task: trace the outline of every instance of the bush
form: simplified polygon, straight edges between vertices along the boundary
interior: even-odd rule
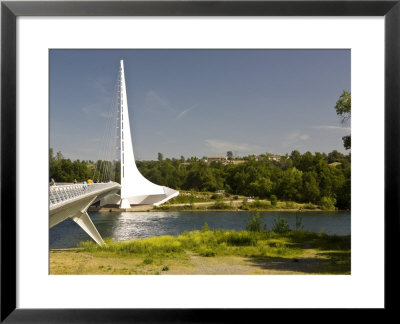
[[[203,228],[202,226],[201,232],[204,232],[202,233],[209,231],[209,227],[207,223],[208,222],[205,222]]]
[[[250,205],[250,207],[255,208],[268,208],[268,206],[267,202],[263,201],[259,201],[261,200],[258,198],[256,198],[256,200],[248,205]]]
[[[211,208],[216,209],[226,209],[228,206],[223,200],[219,199],[211,206]]]
[[[223,232],[223,236],[218,238],[218,243],[222,243],[224,242],[229,246],[246,246],[255,245],[257,241],[255,235],[254,237],[254,233],[248,232],[242,231],[244,232],[227,231]]]
[[[262,230],[261,225],[260,216],[258,211],[257,213],[252,215],[251,218],[248,223],[246,227],[247,230],[253,232],[259,232]]]
[[[296,214],[296,224],[295,228],[296,230],[300,230],[303,229],[302,221],[302,217],[300,215]]]
[[[303,208],[306,209],[312,210],[317,208],[316,207],[315,205],[314,205],[310,202],[306,204],[304,204]]]
[[[331,197],[327,197],[326,196],[322,197],[320,202],[320,206],[322,210],[330,210],[335,209],[336,199]]]
[[[205,248],[201,248],[199,252],[199,255],[205,257],[212,257],[216,255],[216,252],[210,249]]]
[[[295,205],[293,201],[287,201],[285,202],[286,208],[294,208]]]
[[[270,198],[271,202],[272,207],[273,206],[277,206],[277,202],[278,202],[277,196],[273,195],[272,194]]]
[[[249,208],[249,203],[245,200],[244,199],[240,207],[242,210],[248,210]]]
[[[273,224],[273,228],[272,230],[277,233],[285,233],[289,231],[290,229],[288,224],[287,221],[279,216],[278,219],[275,219]]]
[[[150,257],[146,257],[148,258],[144,259],[143,263],[145,264],[149,264],[153,263],[153,259]]]

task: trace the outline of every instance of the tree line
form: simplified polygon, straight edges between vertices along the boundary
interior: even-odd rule
[[[76,179],[79,183],[90,179],[103,182],[107,182],[111,180],[118,182],[120,182],[120,161],[107,161],[99,160],[96,162],[89,160],[77,160],[73,161],[63,156],[61,152],[54,153],[52,148],[49,149],[49,176],[57,182],[72,182]]]
[[[280,161],[269,160],[269,154],[264,154],[257,157],[253,156],[247,156],[241,164],[214,162],[209,163],[198,159],[190,159],[191,163],[182,163],[181,159],[169,159],[154,161],[137,161],[137,165],[142,174],[152,182],[180,190],[212,191],[223,190],[232,194],[268,198],[275,195],[277,199],[319,204],[328,201],[340,209],[350,209],[351,165],[351,154],[345,155],[334,150],[328,154],[307,152],[303,154],[295,150],[289,155],[283,156]]]
[[[270,154],[263,154],[257,157],[253,155],[248,156],[239,164],[215,162],[208,163],[202,160],[195,158],[185,160],[179,159],[160,159],[156,161],[137,161],[137,167],[146,178],[157,184],[170,187],[179,190],[190,190],[214,192],[218,190],[224,190],[228,193],[270,199],[272,195],[282,200],[320,204],[328,202],[340,209],[350,209],[351,167],[351,154],[345,155],[337,151],[333,151],[328,154],[307,152],[303,154],[295,150],[290,155],[282,156],[279,162],[269,159]],[[50,148],[50,178],[54,178],[56,182],[72,182],[75,178],[80,182],[91,178],[95,178],[96,172],[102,164],[112,162],[100,161],[72,161],[63,157],[60,151],[54,156]],[[100,178],[100,181],[114,180],[120,183],[119,162],[112,164],[115,172],[115,179]],[[182,162],[188,160],[192,162]]]

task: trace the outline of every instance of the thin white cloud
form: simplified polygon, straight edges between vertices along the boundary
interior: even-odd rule
[[[249,152],[253,152],[261,149],[261,147],[257,145],[245,143],[236,143],[227,141],[212,139],[207,139],[206,141],[205,139],[205,144],[214,151],[218,152],[223,153],[230,150],[231,151]]]
[[[92,118],[95,116],[104,118],[108,119],[108,118],[112,117],[112,115],[110,111],[104,111],[104,110],[107,106],[108,103],[105,100],[95,103],[87,105],[82,108],[82,112],[86,114],[88,116]]]
[[[344,130],[348,131],[352,129],[349,127],[336,126],[330,125],[319,125],[317,126],[312,126],[311,128],[317,129],[330,130]]]
[[[111,118],[112,116],[113,115],[109,112],[105,112],[103,111],[99,113],[99,117],[100,116],[104,118]]]
[[[294,132],[287,134],[281,144],[284,147],[297,147],[301,146],[301,143],[308,140],[311,137],[307,134],[305,134],[298,131],[294,131]]]
[[[155,91],[154,90],[150,90],[146,93],[145,98],[145,105],[148,110],[154,112],[167,111],[171,113],[175,113],[175,109],[171,106],[168,100],[160,95]]]
[[[105,77],[97,77],[99,78],[89,80],[89,83],[93,89],[94,89],[98,92],[99,92],[103,95],[107,96],[111,96],[110,91],[108,84],[108,79]]]
[[[194,104],[193,106],[192,106],[185,110],[181,112],[177,115],[176,120],[179,120],[181,118],[196,107]]]

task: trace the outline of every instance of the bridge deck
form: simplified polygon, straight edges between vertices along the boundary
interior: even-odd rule
[[[72,203],[83,198],[96,195],[99,196],[103,194],[112,190],[120,189],[120,184],[113,182],[108,183],[79,184],[63,184],[54,186],[50,186],[49,201],[50,213],[54,210],[58,208]]]

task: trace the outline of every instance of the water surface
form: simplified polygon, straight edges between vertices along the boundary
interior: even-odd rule
[[[177,235],[185,231],[197,230],[202,228],[206,221],[210,229],[244,230],[253,212],[220,211],[222,212],[137,212],[105,213],[93,212],[89,215],[103,238],[111,237],[117,240],[127,240],[133,238],[140,238],[165,235]],[[324,232],[328,234],[345,235],[350,234],[351,229],[350,212],[260,212],[261,222],[271,229],[274,221],[280,216],[286,219],[291,229],[296,227],[296,214],[302,219],[302,225],[305,230],[319,233]],[[68,219],[50,229],[50,248],[70,248],[78,246],[79,242],[92,239],[72,220]]]

